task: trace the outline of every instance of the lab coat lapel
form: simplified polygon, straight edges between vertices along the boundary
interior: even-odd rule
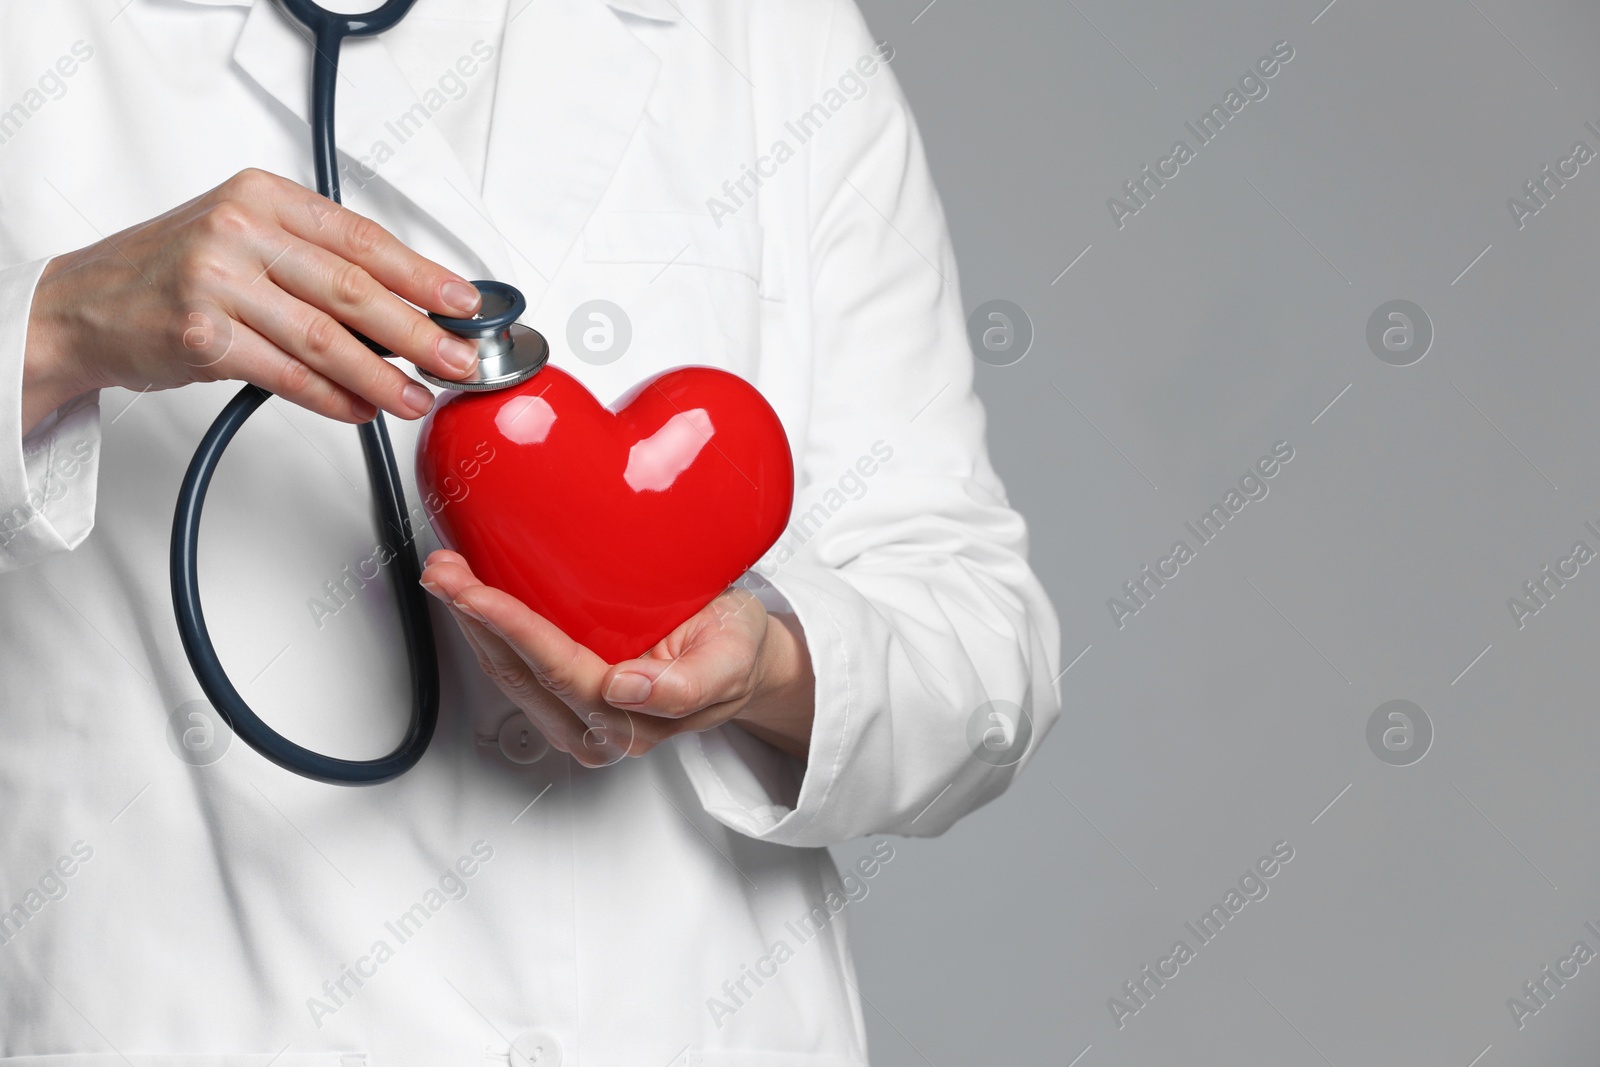
[[[431,119],[401,124],[410,108],[421,104],[380,38],[347,40],[340,57],[341,75],[336,92],[336,138],[340,152],[358,161],[367,159],[369,168],[341,167],[340,178],[346,192],[363,179],[387,182],[456,239],[470,255],[482,262],[490,279],[516,277],[506,241],[454,151]],[[311,45],[308,32],[274,3],[254,3],[234,50],[235,63],[267,93],[309,127]]]
[[[623,23],[624,17],[597,0],[530,0],[518,12],[516,0],[506,32],[486,166],[484,197],[493,215],[513,238],[519,282],[534,309],[606,189],[645,110],[657,76],[660,61]],[[660,0],[626,0],[613,4],[633,17],[675,22],[677,12]]]

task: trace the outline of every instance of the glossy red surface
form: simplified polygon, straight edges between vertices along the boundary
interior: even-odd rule
[[[417,481],[434,529],[443,543],[463,555],[482,582],[509,592],[611,663],[641,655],[726,588],[777,540],[789,518],[794,472],[787,439],[777,415],[755,387],[725,370],[694,366],[671,369],[636,386],[607,410],[571,375],[548,365],[525,384],[495,392],[459,392],[441,400],[423,426],[418,444]]]

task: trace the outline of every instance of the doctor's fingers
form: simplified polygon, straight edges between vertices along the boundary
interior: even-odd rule
[[[600,698],[600,683],[608,667],[595,653],[573,640],[554,624],[508,593],[479,582],[460,555],[441,551],[430,555],[423,581],[436,587],[429,591],[484,624],[521,658],[543,687],[563,699],[580,717],[585,711],[606,707]]]
[[[319,310],[390,350],[394,354],[444,378],[458,378],[476,364],[476,346],[439,326],[389,290],[360,265],[292,236],[283,236],[282,248],[262,247],[262,273],[286,293]]]
[[[480,296],[466,279],[410,249],[379,224],[323,197],[292,180],[255,168],[246,168],[212,191],[217,203],[236,203],[267,212],[281,229],[359,266],[390,291],[428,310],[459,317],[470,317],[479,308]]]
[[[343,325],[326,312],[269,283],[246,286],[231,293],[230,315],[266,338],[287,355],[367,401],[399,418],[416,419],[430,411],[434,401],[431,391],[365,347]]]
[[[231,326],[224,352],[214,353],[210,347],[187,350],[185,356],[197,380],[234,379],[249,382],[322,416],[350,423],[367,422],[376,415],[375,407],[288,354],[246,325],[235,321]]]
[[[617,709],[641,713],[645,718],[683,722],[707,712],[720,712],[723,718],[733,717],[754,694],[754,646],[749,650],[720,647],[697,647],[672,660],[633,660],[618,664],[608,671],[601,690],[608,704]]]
[[[744,701],[738,701],[736,707],[733,703],[712,705],[678,718],[667,718],[614,708],[604,712],[589,712],[590,721],[598,727],[584,736],[591,752],[597,751],[590,738],[602,732],[608,744],[599,752],[610,756],[610,763],[624,755],[631,757],[642,756],[661,744],[680,734],[696,733],[711,729],[732,719]]]
[[[574,707],[552,691],[547,680],[492,629],[453,606],[451,610],[478,659],[481,668],[554,747],[569,754],[585,767],[600,768],[617,762],[626,756],[642,754],[655,744],[637,744],[634,723],[640,717],[612,709]]]
[[[476,657],[479,667],[500,689],[554,747],[569,753],[582,748],[586,728],[562,699],[548,691],[517,653],[488,627],[451,605],[449,610]]]
[[[591,769],[609,765],[630,755],[643,755],[662,740],[659,736],[646,743],[634,723],[644,717],[580,702],[570,703],[553,692],[554,685],[483,619],[477,619],[454,602],[447,605],[478,662],[478,668],[494,682],[548,742]],[[465,565],[437,565],[430,556],[429,577],[443,581],[424,581],[436,598],[450,599],[441,575],[453,569],[470,576]]]
[[[759,600],[746,590],[735,590],[720,596],[645,657],[610,666],[600,686],[604,698],[612,706],[659,718],[682,720],[708,710],[720,709],[724,717],[731,717],[751,699],[757,686],[760,653],[769,619]]]
[[[450,606],[471,640],[475,640],[492,665],[491,677],[513,679],[524,689],[528,677],[547,693],[560,700],[584,727],[580,731],[583,744],[567,749],[586,766],[604,766],[628,754],[633,734],[631,723],[635,717],[607,706],[600,697],[600,682],[608,667],[594,652],[572,640],[559,628],[509,594],[479,582],[462,556],[446,549],[430,553],[421,581],[427,590]],[[518,673],[508,655],[520,662],[524,673]]]

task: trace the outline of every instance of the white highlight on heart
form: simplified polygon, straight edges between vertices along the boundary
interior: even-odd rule
[[[542,396],[525,396],[511,399],[500,408],[495,417],[496,428],[510,441],[517,444],[539,444],[545,440],[556,419],[556,412]]]
[[[625,482],[637,492],[667,490],[693,462],[715,432],[710,416],[704,409],[696,408],[673,416],[656,433],[632,445],[624,475]]]

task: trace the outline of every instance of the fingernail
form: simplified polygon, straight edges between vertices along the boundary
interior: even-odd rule
[[[364,400],[357,400],[352,406],[352,414],[359,420],[363,422],[370,421],[376,417],[378,408]]]
[[[441,587],[435,583],[427,581],[420,581],[420,585],[429,593],[437,598],[443,600],[447,599]]]
[[[449,368],[458,373],[464,373],[473,368],[478,361],[476,346],[463,338],[448,336],[439,340],[437,347],[439,355]]]
[[[619,704],[635,704],[644,702],[651,695],[652,683],[648,677],[632,673],[620,673],[614,677],[607,690],[605,697],[608,703]]]
[[[479,622],[487,624],[486,618],[480,613],[462,600],[457,600],[453,601],[453,606],[458,610]]]
[[[447,307],[465,317],[472,315],[478,307],[479,297],[477,289],[466,282],[453,280],[445,282],[441,289],[441,295]]]
[[[402,398],[406,406],[419,415],[427,414],[432,408],[434,401],[433,395],[428,389],[421,385],[414,382],[405,386],[402,392]]]

